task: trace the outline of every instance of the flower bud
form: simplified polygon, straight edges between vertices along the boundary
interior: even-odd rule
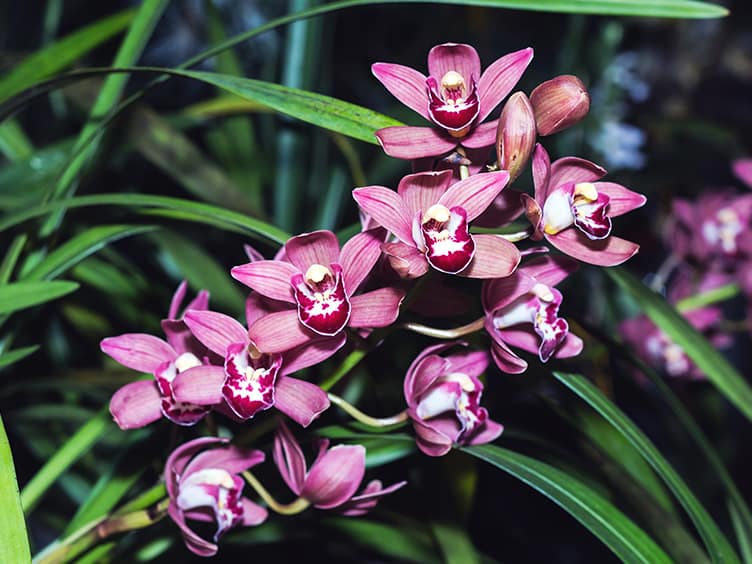
[[[562,75],[542,83],[533,90],[530,96],[530,101],[533,107],[539,135],[546,136],[563,130],[575,124],[585,117],[589,110],[590,100],[589,95],[583,83],[577,77],[570,75]]]
[[[526,95],[522,92],[515,92],[506,102],[499,118],[496,141],[496,148],[499,168],[508,171],[510,183],[520,175],[534,148],[536,139],[536,122],[532,106]]]

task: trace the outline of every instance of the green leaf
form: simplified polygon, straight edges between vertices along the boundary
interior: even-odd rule
[[[733,298],[738,294],[740,289],[738,285],[731,283],[683,299],[678,301],[675,306],[678,312],[687,312],[704,307]]]
[[[75,236],[50,253],[47,257],[24,276],[24,280],[40,280],[54,278],[76,265],[84,259],[90,256],[109,244],[123,238],[156,230],[156,226],[142,225],[104,225],[91,228]]]
[[[752,422],[752,389],[730,363],[662,297],[648,288],[623,268],[611,268],[604,270],[621,288],[633,296],[644,313],[669,337],[684,350],[687,355],[732,404],[736,406]]]
[[[31,557],[24,516],[20,500],[15,468],[10,447],[1,416],[0,418],[0,508],[3,508],[0,512],[0,562],[9,563],[22,563],[31,561]]]
[[[266,105],[279,112],[323,128],[374,144],[378,143],[374,134],[377,129],[403,124],[398,121],[363,107],[327,96],[299,89],[262,81],[214,73],[191,71],[174,71],[177,75],[195,79],[205,82],[248,100]]]
[[[3,368],[17,362],[33,353],[39,349],[39,345],[32,345],[34,346],[23,347],[23,348],[7,351],[0,353],[0,368]]]
[[[0,125],[0,150],[9,160],[14,161],[31,158],[34,152],[34,148],[21,127],[16,120],[8,120]]]
[[[42,49],[35,52],[25,59],[0,80],[0,102],[33,85],[40,80],[65,68],[91,50],[123,30],[128,26],[132,19],[134,14],[133,10],[127,10],[105,18],[74,32]]]
[[[624,562],[649,564],[668,563],[673,562],[650,537],[607,500],[580,481],[554,467],[529,457],[492,445],[462,447],[462,450],[501,469],[537,490],[567,511],[591,532]]]
[[[69,281],[51,281],[49,282],[22,282],[9,284],[2,287],[2,292],[0,292],[0,315],[10,314],[16,311],[44,303],[59,298],[76,290],[79,286],[77,283]]]
[[[640,453],[674,494],[686,511],[700,534],[713,562],[733,563],[738,562],[738,558],[725,537],[716,524],[683,480],[642,431],[590,382],[581,375],[567,374],[554,372],[554,376],[567,387],[583,399],[625,437]]]
[[[245,294],[229,275],[229,269],[222,266],[210,255],[205,252],[189,240],[171,232],[163,232],[156,235],[154,239],[157,243],[169,256],[177,267],[180,276],[187,279],[191,287],[195,290],[205,289],[210,291],[212,302],[217,304],[221,308],[235,315],[240,315],[244,311]]]
[[[436,554],[430,536],[420,529],[400,527],[361,518],[342,518],[330,518],[323,521],[325,525],[353,538],[361,545],[392,559],[397,559],[424,564],[440,562],[440,560]]]
[[[172,197],[156,196],[133,193],[123,193],[121,194],[102,194],[69,198],[61,201],[34,206],[24,210],[7,215],[0,222],[0,232],[33,218],[41,216],[51,211],[83,207],[109,205],[128,207],[163,209],[181,212],[180,218],[209,224],[219,228],[234,230],[238,230],[257,239],[264,239],[280,245],[284,244],[291,236],[274,226],[238,213],[215,206]]]
[[[468,534],[463,528],[456,524],[451,524],[446,522],[432,521],[431,526],[435,540],[436,540],[444,556],[444,562],[447,564],[479,564],[480,560],[479,556]]]
[[[98,441],[105,435],[115,430],[115,426],[107,409],[103,409],[70,437],[46,462],[26,485],[21,492],[21,500],[24,511],[27,515],[33,510],[44,494],[66,471]]]

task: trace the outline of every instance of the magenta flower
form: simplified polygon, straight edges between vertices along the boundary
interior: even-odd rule
[[[399,306],[405,294],[401,289],[387,287],[360,294],[356,292],[381,255],[382,230],[376,229],[357,234],[340,249],[336,236],[331,231],[319,231],[298,235],[287,242],[276,260],[257,261],[234,267],[231,272],[234,278],[264,296],[285,303],[281,310],[262,317],[251,326],[256,346],[267,353],[278,353],[297,347],[321,336],[339,339],[345,327],[358,328],[372,328],[388,326],[395,321],[399,313]]]
[[[491,278],[507,276],[513,272],[520,260],[520,253],[513,244],[496,235],[470,235],[469,223],[483,212],[506,185],[509,173],[502,171],[475,175],[453,184],[451,171],[417,173],[406,176],[400,181],[397,192],[382,186],[372,186],[355,189],[352,194],[362,211],[392,233],[399,241],[387,243],[382,247],[392,266],[403,278],[415,278],[424,275],[430,266],[442,272],[477,278]]]
[[[695,203],[679,198],[674,199],[672,209],[672,221],[668,230],[668,239],[673,250],[681,256],[697,261],[705,270],[716,266],[727,269],[734,269],[747,258],[752,257],[752,231],[749,226],[752,219],[752,194],[746,194],[738,196],[728,191],[710,191],[701,195]]]
[[[557,316],[563,295],[553,287],[560,282],[576,269],[577,264],[566,257],[541,256],[529,261],[508,278],[491,280],[484,283],[482,294],[482,302],[486,317],[485,326],[492,339],[492,355],[498,367],[505,372],[515,374],[524,372],[527,368],[527,363],[510,350],[509,345],[539,355],[541,362],[547,362],[551,357],[566,358],[578,355],[583,349],[582,339],[571,334],[566,320]]]
[[[470,445],[487,443],[496,439],[503,431],[503,425],[489,419],[487,410],[479,405],[483,389],[479,376],[485,371],[489,362],[489,354],[483,351],[468,352],[442,357],[439,353],[459,343],[448,343],[426,348],[411,364],[406,374],[403,387],[409,415],[413,423],[417,444],[421,451],[430,456],[441,456],[450,451],[453,445]]]
[[[346,515],[361,515],[376,505],[378,499],[404,486],[407,482],[403,481],[383,489],[377,480],[371,481],[359,495],[355,494],[365,475],[365,448],[360,445],[337,445],[328,449],[329,441],[323,438],[318,441],[319,452],[312,466],[308,470],[301,448],[288,428],[281,422],[274,439],[273,457],[284,481],[295,494],[311,503],[315,507],[321,509],[330,509],[337,508]]]
[[[388,156],[404,159],[414,159],[440,155],[453,151],[459,143],[470,149],[489,147],[495,143],[497,121],[482,123],[513,88],[532,59],[534,51],[529,48],[508,54],[495,61],[482,74],[479,56],[473,47],[463,44],[446,43],[432,48],[428,55],[428,78],[416,70],[402,65],[376,62],[372,67],[373,74],[396,98],[439,128],[397,126],[385,128],[375,133]]]
[[[173,390],[173,381],[179,373],[190,373],[200,378],[218,368],[209,364],[206,348],[191,336],[182,318],[178,318],[178,310],[185,296],[187,285],[183,281],[173,297],[167,319],[161,323],[168,342],[148,334],[132,333],[103,339],[100,344],[101,350],[122,365],[137,371],[154,374],[154,380],[141,380],[127,384],[115,392],[110,402],[110,411],[117,425],[124,430],[142,427],[151,423],[163,416],[178,425],[193,425],[205,416],[212,408],[176,400]],[[205,309],[208,305],[208,292],[202,291],[186,308]]]
[[[544,237],[555,247],[564,253],[584,262],[601,266],[612,266],[620,264],[638,252],[639,245],[611,235],[611,219],[640,207],[647,201],[645,197],[618,184],[607,182],[595,182],[605,174],[605,170],[591,162],[574,157],[562,158],[551,164],[548,154],[542,146],[537,145],[533,158],[533,174],[535,189],[535,198],[523,194],[527,215],[535,230],[532,239],[539,240]]]
[[[216,544],[224,533],[235,526],[254,526],[263,523],[267,517],[267,510],[242,496],[244,481],[238,474],[262,462],[266,456],[260,450],[246,450],[227,445],[226,439],[199,438],[180,445],[168,458],[165,469],[165,481],[170,500],[168,514],[181,530],[187,548],[197,555],[206,557],[215,555],[218,549]],[[212,542],[201,537],[188,526],[186,519],[207,522],[216,521],[217,529]],[[211,446],[220,447],[199,452]]]
[[[195,336],[211,351],[224,358],[224,368],[194,378],[192,374],[180,375],[174,382],[174,393],[179,400],[207,406],[215,406],[225,403],[230,409],[232,414],[242,420],[250,419],[259,412],[275,407],[303,426],[307,426],[329,407],[330,403],[325,393],[316,385],[287,375],[320,362],[334,354],[346,341],[344,333],[334,337],[314,339],[283,354],[263,352],[256,344],[256,334],[253,326],[249,332],[236,320],[223,314],[210,311],[187,311],[185,321]],[[250,322],[265,312],[260,308],[247,307]]]

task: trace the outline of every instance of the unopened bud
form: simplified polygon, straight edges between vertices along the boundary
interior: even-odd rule
[[[533,151],[536,139],[536,122],[532,106],[526,95],[522,92],[515,92],[506,102],[499,118],[496,141],[496,147],[499,169],[508,171],[510,183],[519,176]]]
[[[585,117],[589,110],[590,100],[589,95],[583,83],[577,77],[570,75],[562,75],[542,83],[533,90],[530,96],[530,101],[533,107],[539,135],[544,136],[550,135],[563,130],[577,123]]]

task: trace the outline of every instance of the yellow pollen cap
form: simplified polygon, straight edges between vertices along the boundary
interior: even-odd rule
[[[306,272],[305,277],[306,281],[310,283],[320,283],[327,277],[332,275],[328,268],[319,264],[315,264],[310,266]]]
[[[464,79],[461,74],[455,71],[449,71],[443,76],[441,80],[441,84],[443,88],[452,90],[457,89],[465,89],[465,83]]]
[[[434,204],[425,212],[422,218],[422,223],[424,224],[431,220],[434,220],[440,223],[444,223],[450,220],[450,210],[442,204]]]
[[[574,195],[583,197],[590,201],[595,201],[598,197],[598,193],[596,188],[593,183],[585,182],[575,184],[574,189]]]

